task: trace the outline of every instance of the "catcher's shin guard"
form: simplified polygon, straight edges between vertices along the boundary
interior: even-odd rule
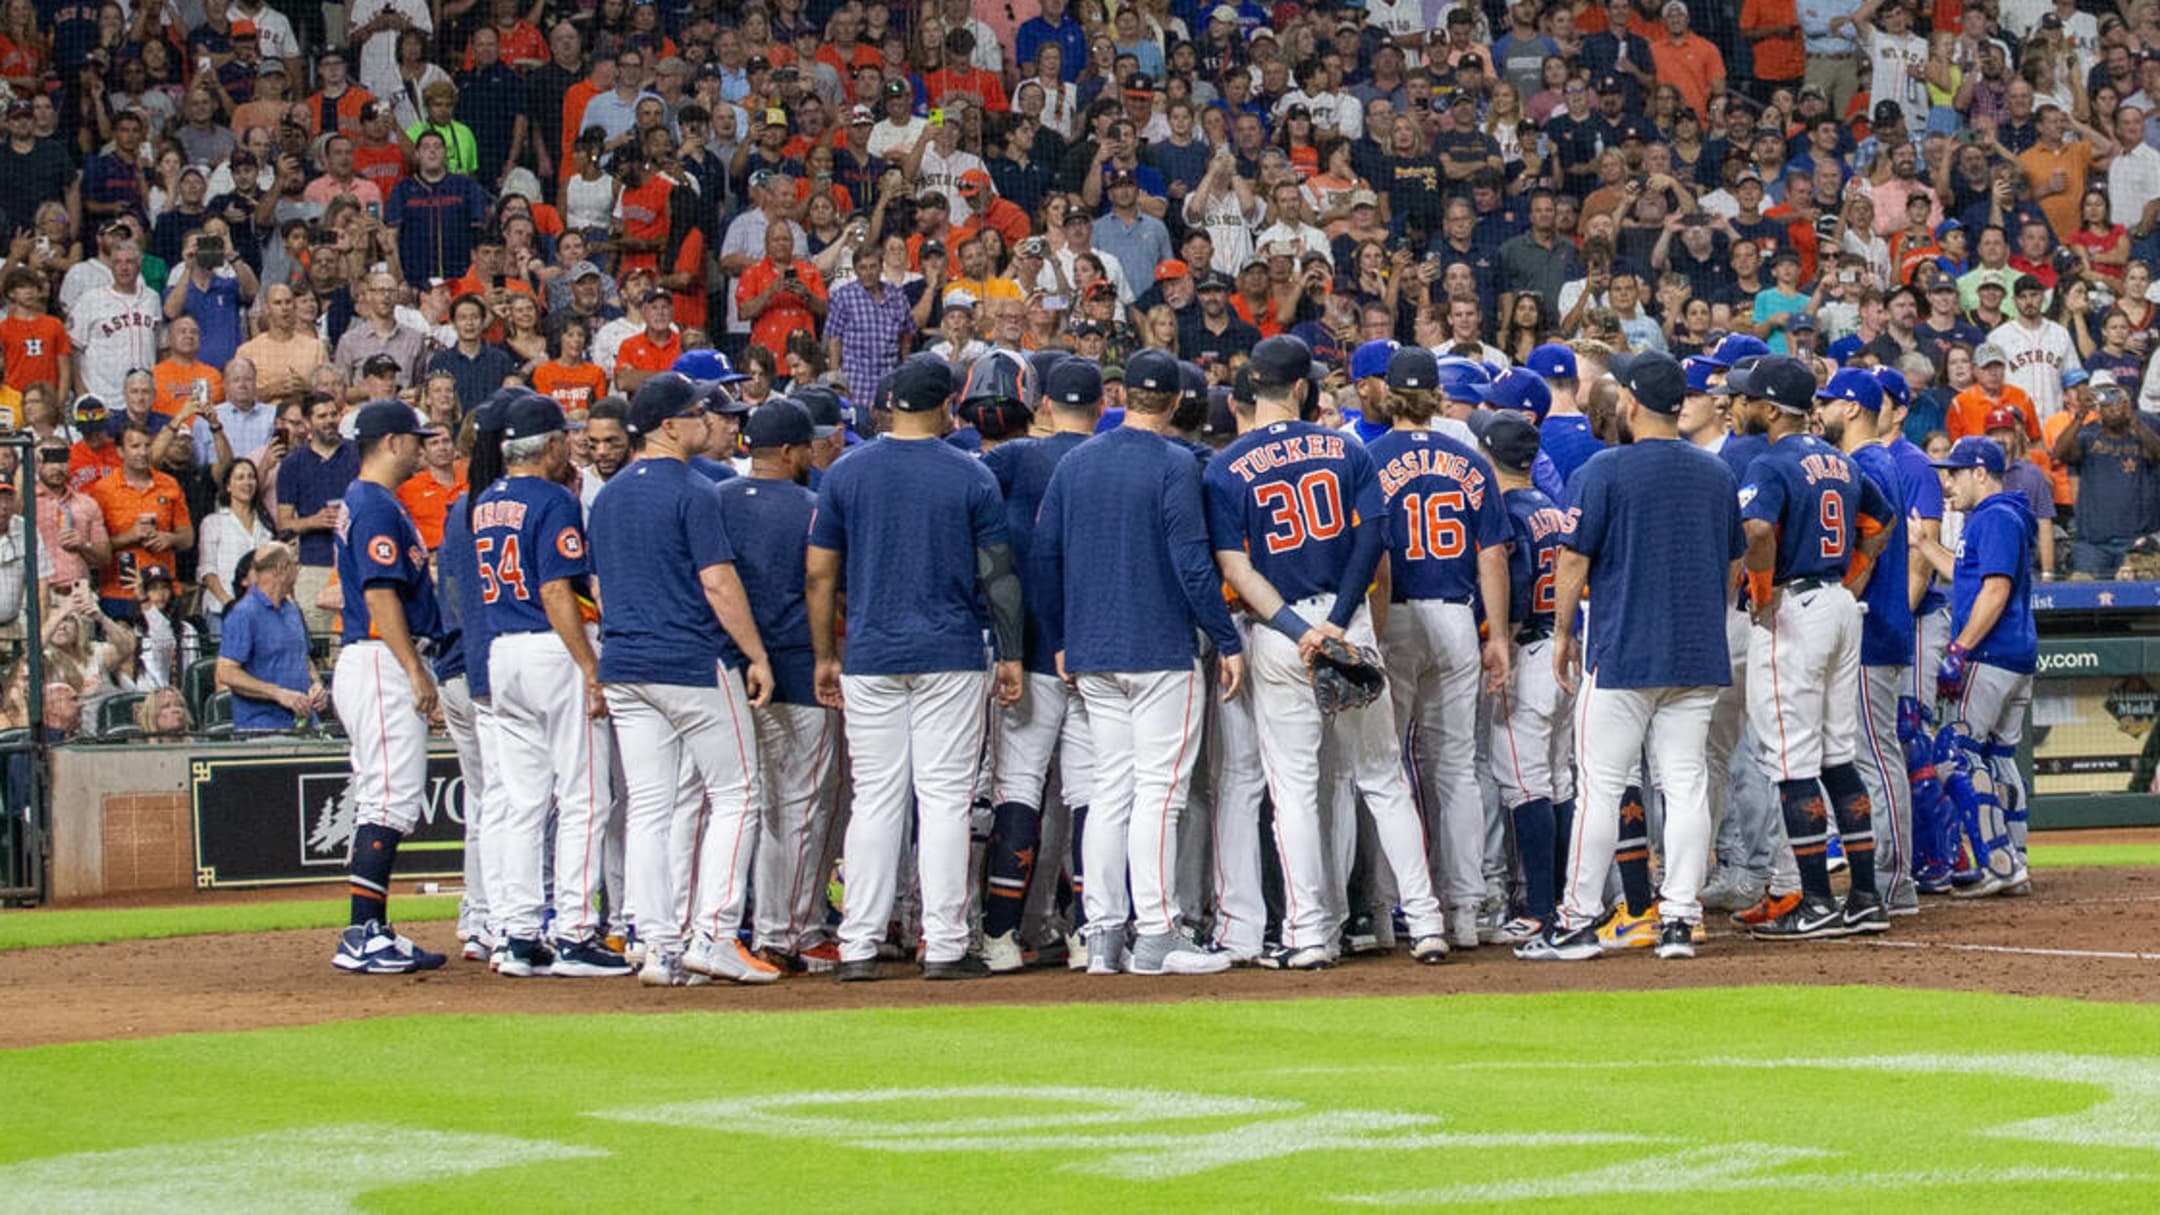
[[[2000,799],[1979,744],[1952,723],[1937,736],[1936,764],[1950,802],[1955,806],[1959,822],[1977,868],[2006,877],[2015,870],[2016,863]]]

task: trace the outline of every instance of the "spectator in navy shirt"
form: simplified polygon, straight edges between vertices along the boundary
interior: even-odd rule
[[[314,395],[307,401],[308,443],[292,451],[279,463],[277,473],[278,531],[298,534],[299,569],[294,590],[310,632],[331,633],[338,627],[336,611],[316,607],[316,601],[331,581],[334,565],[334,532],[342,512],[342,500],[349,484],[358,476],[359,462],[356,446],[341,437],[342,404],[326,395]]]
[[[2072,572],[2112,580],[2136,537],[2153,524],[2144,517],[2144,485],[2160,464],[2160,436],[2138,422],[2129,394],[2117,385],[2105,385],[2071,403],[2072,420],[2056,441],[2052,457],[2078,478],[2075,513],[2078,529],[2072,543]]]
[[[85,213],[101,220],[122,215],[132,215],[147,222],[145,178],[142,166],[142,147],[146,129],[142,116],[134,111],[124,111],[113,119],[113,151],[91,157],[85,166],[82,193],[82,207]]]

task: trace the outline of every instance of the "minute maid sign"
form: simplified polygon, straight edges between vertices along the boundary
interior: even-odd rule
[[[307,749],[278,754],[244,756],[198,755],[190,763],[197,886],[202,888],[341,881],[354,828],[349,765],[342,751]],[[431,752],[420,825],[401,845],[397,878],[455,877],[462,873],[465,812],[464,784],[453,750]]]

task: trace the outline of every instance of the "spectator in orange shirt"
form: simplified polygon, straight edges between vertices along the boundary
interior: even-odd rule
[[[674,185],[637,152],[627,147],[616,154],[617,172],[621,182],[613,217],[614,246],[619,255],[618,274],[633,268],[656,268],[670,230],[670,197]]]
[[[816,334],[829,306],[827,288],[812,263],[794,257],[794,233],[785,226],[775,226],[767,229],[764,259],[746,268],[737,283],[737,300],[741,315],[751,323],[751,341],[784,359],[790,334],[805,331]]]
[[[559,324],[556,357],[535,369],[532,375],[533,389],[555,399],[566,412],[588,408],[607,393],[606,373],[588,358],[590,331],[585,321],[572,316]]]
[[[85,491],[104,476],[119,469],[121,462],[120,452],[111,434],[107,405],[99,398],[86,393],[75,402],[73,413],[74,428],[80,438],[71,445],[69,483],[71,489]]]
[[[962,173],[957,184],[958,191],[971,209],[970,226],[976,229],[993,228],[1003,237],[1007,248],[1014,248],[1031,234],[1033,224],[1024,209],[996,194],[989,174],[983,169],[969,169]]]
[[[419,469],[397,489],[397,496],[412,518],[424,545],[431,552],[440,547],[447,508],[467,487],[463,476],[456,466],[456,439],[450,431],[436,430],[421,443],[421,461]]]
[[[404,148],[393,138],[391,108],[372,100],[360,106],[360,120],[353,147],[354,173],[373,184],[386,200],[398,184],[411,170]]]
[[[0,320],[0,363],[4,363],[4,385],[19,391],[31,383],[44,382],[55,384],[63,401],[73,392],[72,348],[64,323],[46,312],[47,288],[42,274],[21,265],[9,271],[0,285],[6,296],[6,316]]]
[[[1708,113],[1709,99],[1725,90],[1726,70],[1722,55],[1713,43],[1689,31],[1689,11],[1683,0],[1668,0],[1662,11],[1664,32],[1648,39],[1659,82],[1673,84],[1680,92],[1686,107],[1699,115]]]
[[[681,328],[707,330],[709,282],[707,272],[707,246],[704,235],[687,208],[683,208],[683,213],[671,221],[671,236],[666,256],[666,272],[658,276],[658,284],[673,295],[674,317]]]
[[[545,64],[550,56],[546,41],[537,27],[520,16],[518,0],[492,0],[491,20],[499,38],[501,60],[524,74]],[[471,72],[475,63],[469,42],[462,69]]]
[[[170,342],[168,357],[155,365],[152,370],[157,387],[154,409],[161,415],[174,416],[192,403],[205,410],[224,400],[224,381],[218,369],[200,361],[201,327],[195,316],[184,314],[167,325]]]
[[[949,98],[957,97],[974,104],[980,109],[995,113],[1007,112],[1011,106],[999,76],[975,66],[971,61],[975,46],[975,34],[964,28],[954,28],[945,35],[944,66],[925,74],[923,78],[930,105],[934,107],[945,106]]]
[[[357,136],[362,124],[362,110],[375,99],[369,91],[349,82],[349,64],[342,49],[334,45],[323,47],[315,61],[318,91],[306,99],[311,136],[332,130]]]
[[[2036,409],[2029,395],[2022,388],[2006,383],[2007,357],[2001,347],[1991,342],[1980,345],[1974,353],[1974,383],[1953,398],[1946,416],[1945,427],[1953,441],[1968,436],[1985,436],[1989,414],[1998,408],[2007,407],[2019,411],[2029,441],[2038,442],[2040,435]]]
[[[114,557],[98,588],[105,615],[120,620],[130,616],[140,594],[140,575],[155,567],[173,573],[176,554],[194,547],[194,528],[180,486],[171,476],[150,467],[151,434],[144,428],[131,424],[123,429],[119,444],[120,466],[91,485],[88,492],[102,510]]]
[[[618,391],[630,396],[650,376],[670,369],[682,352],[681,334],[673,322],[673,299],[668,291],[656,289],[647,294],[639,307],[645,329],[624,339],[617,351],[615,366],[615,380]]]
[[[1755,83],[1767,91],[1782,86],[1797,88],[1801,82],[1805,66],[1804,48],[1794,0],[1744,0],[1739,19],[1741,37],[1752,45]]]

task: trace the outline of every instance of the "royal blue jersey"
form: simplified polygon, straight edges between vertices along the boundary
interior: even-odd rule
[[[1540,452],[1551,460],[1563,484],[1569,481],[1580,467],[1605,446],[1592,433],[1588,418],[1580,414],[1548,415],[1540,424]]]
[[[1478,453],[1435,431],[1396,429],[1367,445],[1387,506],[1391,601],[1438,600],[1467,603],[1478,598],[1478,550],[1508,543],[1512,536],[1502,495],[1489,463]]]
[[[1285,421],[1253,430],[1232,443],[1209,466],[1203,476],[1211,542],[1217,551],[1246,551],[1254,568],[1289,603],[1325,594],[1335,598],[1327,619],[1344,628],[1361,605],[1387,544],[1387,508],[1371,453],[1348,436],[1307,423]]]
[[[415,640],[439,640],[443,635],[443,624],[427,566],[426,552],[415,525],[393,492],[363,478],[349,483],[343,500],[345,509],[334,534],[334,561],[342,590],[341,637],[345,644],[381,639],[364,598],[367,588],[394,588],[403,607],[407,630]]]
[[[1510,555],[1511,593],[1510,599],[1511,619],[1519,627],[1543,632],[1552,629],[1556,600],[1556,571],[1558,556],[1568,524],[1567,515],[1546,495],[1533,487],[1505,491],[1503,499],[1513,539]]]
[[[1732,678],[1724,624],[1731,591],[1731,565],[1745,550],[1736,483],[1720,460],[1682,440],[1641,440],[1604,450],[1583,465],[1572,482],[1567,547],[1590,558],[1588,585],[1590,611],[1585,667],[1604,688],[1727,686]]]
[[[1231,623],[1208,538],[1199,467],[1188,451],[1160,436],[1123,426],[1086,442],[1058,465],[1042,504],[1031,553],[1030,614],[1041,622],[1052,654],[1063,648],[1068,672],[1132,672],[1188,669],[1197,656],[1196,631],[1205,631],[1220,653],[1239,654],[1242,641]]]
[[[579,501],[567,488],[536,475],[503,476],[481,492],[469,512],[476,569],[485,617],[495,635],[552,631],[541,596],[542,586],[558,580],[569,580],[574,592],[589,597],[590,561]]]
[[[469,519],[472,494],[460,494],[446,511],[442,536],[435,562],[438,598],[446,618],[454,622],[454,635],[446,638],[445,650],[436,660],[436,675],[440,682],[463,672],[467,679],[468,694],[476,700],[492,695],[487,662],[493,635],[481,599]]]
[[[847,638],[843,666],[852,675],[896,675],[984,669],[986,620],[979,588],[978,551],[1007,543],[1003,501],[995,477],[978,460],[939,440],[899,440],[888,435],[831,465],[821,486],[809,544],[842,554],[847,595]]]
[[[1066,456],[1090,439],[1089,434],[1061,433],[1042,438],[1001,443],[982,457],[982,464],[994,474],[1004,495],[1006,531],[1029,605],[1022,660],[1029,672],[1055,674],[1055,646],[1046,643],[1040,618],[1032,607],[1039,597],[1032,583],[1037,575],[1029,559],[1038,511],[1055,469]]]
[[[2006,491],[1988,497],[1967,514],[1958,543],[1951,594],[1953,639],[1964,630],[1979,592],[1987,577],[2007,577],[2011,583],[2009,598],[1995,625],[1972,651],[1973,659],[2020,674],[2034,673],[2037,660],[2037,635],[2030,605],[2032,557],[2037,540],[2037,522],[2020,492]]]
[[[742,583],[774,676],[774,701],[799,705],[815,705],[814,658],[804,591],[806,545],[817,498],[808,489],[789,480],[755,477],[733,477],[714,487]]]
[[[1915,628],[1908,595],[1909,540],[1899,473],[1894,455],[1883,444],[1869,443],[1850,455],[1854,464],[1885,498],[1892,518],[1887,545],[1876,560],[1861,600],[1867,609],[1863,619],[1861,662],[1869,666],[1903,666],[1911,663]]]
[[[1897,466],[1903,511],[1908,517],[1914,514],[1925,520],[1942,521],[1944,510],[1940,473],[1932,465],[1924,451],[1900,435],[1886,445]],[[1948,600],[1941,580],[1932,575],[1914,612],[1918,616],[1925,616],[1940,610]]]
[[[712,485],[679,460],[645,457],[622,469],[600,490],[593,503],[589,530],[603,612],[599,678],[608,683],[650,683],[707,688],[718,686],[720,664],[741,664],[707,598],[701,580],[702,570],[735,561]]]
[[[1888,527],[1891,507],[1883,495],[1844,454],[1815,435],[1796,433],[1781,438],[1753,461],[1739,494],[1743,519],[1771,524],[1776,529],[1776,553],[1773,578],[1778,583],[1807,577],[1835,583],[1845,577],[1859,540],[1862,514]]]

